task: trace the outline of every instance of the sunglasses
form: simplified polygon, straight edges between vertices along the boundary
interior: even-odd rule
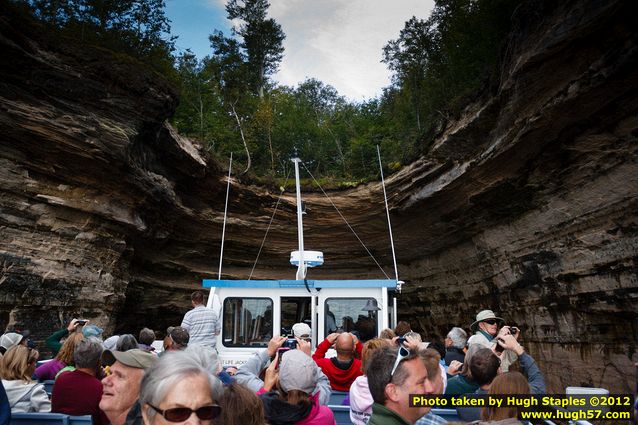
[[[164,417],[164,419],[170,422],[185,422],[194,412],[200,420],[211,420],[217,417],[221,412],[221,407],[218,405],[203,406],[195,410],[184,407],[173,408],[162,410],[150,404],[148,404],[151,408]]]
[[[401,346],[398,351],[397,356],[397,358],[391,371],[391,378],[392,378],[401,361],[405,358],[409,356],[410,354],[409,350],[404,347]]]
[[[498,321],[494,319],[489,319],[487,320],[483,320],[483,323],[488,323],[486,324],[494,325],[498,323]]]

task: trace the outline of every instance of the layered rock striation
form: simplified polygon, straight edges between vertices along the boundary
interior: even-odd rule
[[[468,326],[480,309],[492,308],[522,329],[524,345],[537,359],[546,374],[550,391],[561,391],[566,385],[594,385],[628,393],[633,390],[638,332],[637,231],[638,42],[633,18],[638,10],[630,1],[529,1],[519,8],[494,84],[456,118],[445,123],[420,159],[388,178],[387,187],[400,277],[407,282],[398,298],[400,315],[430,339],[442,339],[452,325]],[[166,123],[178,99],[168,83],[139,64],[104,50],[50,40],[26,23],[5,15],[0,18],[0,45],[5,56],[0,71],[0,326],[29,328],[40,341],[72,317],[84,316],[111,331],[137,331],[143,324],[158,329],[178,323],[189,304],[188,293],[199,287],[201,279],[217,276],[227,174],[197,143],[181,137]],[[345,192],[307,193],[306,248],[324,250],[327,265],[310,273],[316,278],[394,276],[381,184],[371,183]],[[253,278],[293,278],[287,254],[296,247],[294,193],[283,193],[270,228],[269,223],[280,194],[233,178],[224,251],[224,277],[247,278],[259,254]],[[384,270],[380,270],[332,206],[333,201]],[[266,228],[269,235],[260,253]]]

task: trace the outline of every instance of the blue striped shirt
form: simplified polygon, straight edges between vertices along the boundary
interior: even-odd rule
[[[181,324],[182,327],[188,330],[190,337],[189,344],[206,345],[204,346],[215,347],[216,343],[216,336],[220,331],[220,323],[215,312],[211,309],[207,308],[203,305],[199,305],[186,313]]]

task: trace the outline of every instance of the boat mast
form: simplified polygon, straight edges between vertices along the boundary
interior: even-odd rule
[[[389,234],[390,238],[392,254],[394,268],[398,291],[401,292],[401,286],[403,282],[399,280],[398,271],[396,260],[395,250],[393,236],[388,204],[384,177],[379,145],[377,145],[377,150],[383,191],[384,196],[384,200],[387,218]]]
[[[306,276],[306,268],[304,260],[304,243],[303,232],[302,209],[302,203],[300,189],[299,164],[301,161],[296,154],[291,160],[294,164],[295,168],[296,194],[297,210],[298,234],[299,265],[296,274],[296,280],[304,280]]]
[[[229,195],[231,177],[232,163],[232,151],[230,155],[227,183],[226,198],[225,202],[224,217],[221,242],[219,263],[218,280],[221,280],[222,272],[222,267],[223,255],[224,247],[225,233],[227,218],[227,214]]]

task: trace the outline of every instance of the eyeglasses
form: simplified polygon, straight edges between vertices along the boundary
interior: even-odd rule
[[[170,422],[185,422],[194,412],[200,420],[210,420],[216,418],[221,412],[221,407],[218,405],[203,406],[195,410],[184,407],[180,407],[162,410],[150,404],[147,404],[154,410],[164,417],[164,419]]]
[[[498,321],[494,319],[489,319],[487,320],[483,320],[483,323],[488,323],[486,324],[494,325],[498,323]]]
[[[399,347],[398,353],[397,354],[397,358],[391,371],[391,378],[392,378],[401,361],[410,355],[410,351],[407,348],[403,347]]]

